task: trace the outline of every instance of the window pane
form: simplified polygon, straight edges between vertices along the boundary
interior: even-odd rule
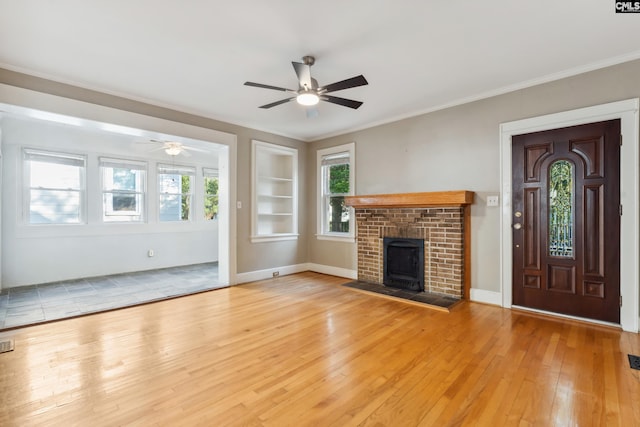
[[[159,217],[160,221],[186,221],[190,219],[192,202],[191,189],[193,184],[191,175],[186,175],[161,173],[158,175],[159,179],[160,194],[159,197]]]
[[[328,182],[329,189],[329,193],[340,193],[345,194],[349,193],[349,164],[341,164],[335,165],[327,166],[329,170],[329,184]]]
[[[574,173],[573,166],[569,161],[563,160],[555,161],[550,167],[549,177],[549,255],[560,257],[572,257],[574,252],[573,247],[573,214],[574,210],[573,185],[573,177]]]
[[[139,194],[133,193],[103,192],[103,220],[107,222],[121,222],[142,221],[143,219],[142,211],[143,205],[143,195]]]
[[[103,221],[108,222],[138,222],[144,220],[144,185],[146,174],[146,170],[142,169],[137,163],[129,166],[126,160],[110,160],[108,163],[104,158],[101,162],[103,193]]]
[[[162,194],[159,198],[159,217],[160,221],[179,221],[182,219],[181,214],[181,195],[170,195]]]
[[[181,194],[181,176],[173,174],[159,174],[160,190],[161,193],[177,194]]]
[[[81,216],[81,194],[79,191],[67,190],[52,190],[30,189],[29,214],[29,222],[32,224],[54,224],[79,223]]]
[[[205,219],[209,220],[216,219],[218,212],[218,190],[219,182],[217,177],[204,177],[205,191]]]
[[[28,181],[25,185],[29,188],[28,205],[28,223],[33,224],[74,224],[81,223],[83,219],[84,179],[85,161],[84,157],[57,153],[49,153],[24,150],[25,167],[28,171]]]
[[[349,212],[348,208],[345,204],[345,196],[330,196],[328,205],[329,207],[329,232],[349,232]]]
[[[123,190],[136,191],[136,172],[128,169],[116,168],[112,168],[113,180],[113,184],[112,189]]]
[[[30,165],[30,188],[37,188],[70,189],[80,190],[81,186],[81,167],[71,165],[59,164],[36,161],[32,161]]]

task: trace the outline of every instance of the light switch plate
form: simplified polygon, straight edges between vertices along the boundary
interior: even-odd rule
[[[487,199],[487,206],[490,207],[495,207],[499,206],[499,196],[497,195],[493,195],[495,196],[488,196]]]

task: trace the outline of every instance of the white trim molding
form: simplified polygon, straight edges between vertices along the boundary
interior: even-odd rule
[[[511,185],[512,174],[511,165],[511,137],[515,135],[621,118],[621,129],[623,144],[621,148],[621,203],[623,207],[623,214],[621,218],[620,275],[620,290],[622,299],[620,327],[625,331],[638,332],[640,317],[639,307],[640,303],[640,278],[638,260],[640,256],[640,213],[639,202],[640,198],[639,144],[639,98],[600,105],[500,124],[500,157],[501,167],[500,176],[502,188],[501,194],[502,210],[500,221],[501,283],[502,306],[508,308],[512,307],[512,254],[511,207],[512,192]]]
[[[357,270],[348,269],[337,267],[331,266],[312,263],[308,263],[308,269],[311,271],[323,274],[331,275],[339,277],[342,277],[354,280],[357,280]]]
[[[309,270],[308,265],[305,263],[293,265],[284,266],[242,273],[237,273],[236,278],[236,284],[239,284],[268,279],[279,276],[283,276],[303,272]],[[273,276],[275,272],[278,276]]]
[[[502,306],[502,294],[499,292],[483,290],[484,289],[478,289],[470,288],[470,301],[481,303],[493,305]]]
[[[278,267],[236,274],[237,281],[236,284],[240,284],[245,283],[273,278],[273,274],[277,272],[279,276],[287,275],[309,271],[355,280],[357,279],[357,271],[349,269],[312,263],[304,263],[294,265]]]

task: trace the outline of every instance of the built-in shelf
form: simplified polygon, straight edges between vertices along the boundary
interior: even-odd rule
[[[264,142],[253,140],[252,145],[252,173],[253,177],[252,200],[252,230],[251,241],[256,242],[297,239],[297,150]]]

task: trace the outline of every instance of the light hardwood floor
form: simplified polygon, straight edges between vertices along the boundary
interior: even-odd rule
[[[449,313],[369,295],[340,286],[346,280],[314,273],[303,273],[151,304],[11,331],[0,337],[15,339],[15,351],[0,354],[0,426],[206,425],[211,426],[319,426],[570,425],[625,426],[640,425],[640,371],[629,369],[627,353],[640,354],[640,336],[603,327],[541,317],[474,303],[462,303]]]

